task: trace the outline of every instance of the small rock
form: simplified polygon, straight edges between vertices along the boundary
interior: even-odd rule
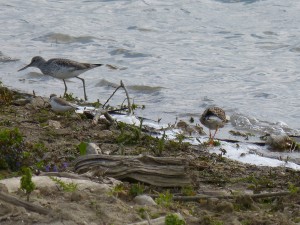
[[[43,108],[47,107],[49,104],[48,102],[43,99],[45,98],[40,97],[36,97],[32,99],[31,102],[32,107],[36,109]]]
[[[113,132],[109,130],[103,130],[98,134],[98,138],[102,141],[109,140],[112,138],[113,134]]]
[[[272,149],[273,150],[277,151],[281,151],[290,150],[292,146],[293,142],[293,141],[289,136],[285,134],[278,135],[270,134],[272,135],[268,136],[266,142]]]
[[[155,201],[150,196],[146,195],[138,195],[140,196],[136,196],[134,199],[134,202],[139,205],[157,205]]]
[[[48,122],[49,126],[54,128],[57,129],[61,129],[62,127],[60,122],[59,121],[49,120]]]
[[[254,203],[253,199],[249,196],[245,195],[246,196],[238,196],[236,199],[236,203],[241,205],[244,209],[252,209],[254,204]]]
[[[84,194],[81,192],[75,191],[77,192],[72,192],[71,197],[70,195],[70,200],[73,201],[79,202],[80,201],[83,199],[84,199]]]
[[[232,203],[230,202],[222,201],[217,204],[215,209],[219,212],[221,212],[230,213],[234,211],[234,207]]]
[[[103,154],[109,155],[114,152],[117,152],[119,150],[119,146],[116,144],[103,143],[101,146],[101,149],[103,149]]]
[[[98,146],[94,143],[88,143],[87,149],[86,150],[86,154],[102,154],[102,151],[99,146]]]

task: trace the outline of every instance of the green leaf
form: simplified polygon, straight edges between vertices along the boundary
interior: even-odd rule
[[[81,155],[86,155],[86,154],[88,143],[84,142],[81,142],[78,146],[80,154]]]

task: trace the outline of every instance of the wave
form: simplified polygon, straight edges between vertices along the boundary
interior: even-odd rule
[[[132,58],[143,57],[147,57],[152,56],[151,54],[147,54],[143,53],[133,52],[133,51],[121,48],[117,49],[116,49],[110,52],[109,52],[112,56],[117,55],[122,55],[126,58]]]
[[[11,62],[19,61],[19,59],[15,59],[8,56],[7,56],[0,51],[0,63],[4,63]]]
[[[64,44],[69,43],[77,43],[75,42],[83,43],[87,43],[94,42],[95,37],[91,36],[81,36],[77,37],[68,35],[67,34],[57,33],[49,33],[47,34],[33,39],[31,40],[38,41],[47,42]]]

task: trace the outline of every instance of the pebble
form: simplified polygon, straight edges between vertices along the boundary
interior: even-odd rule
[[[49,126],[54,128],[57,129],[61,129],[62,127],[60,122],[58,121],[53,120],[49,120],[48,122]]]
[[[102,154],[102,151],[98,145],[94,143],[88,143],[87,149],[86,150],[86,154]]]
[[[134,202],[139,205],[157,205],[155,201],[154,202],[153,198],[147,195],[138,195],[140,196],[136,196],[134,199]]]

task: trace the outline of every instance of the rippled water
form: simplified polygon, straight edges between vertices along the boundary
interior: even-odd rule
[[[13,0],[0,2],[0,52],[0,79],[5,85],[18,89],[46,96],[52,93],[63,94],[64,86],[62,81],[46,76],[41,75],[38,69],[31,68],[18,73],[17,70],[29,63],[33,56],[40,55],[46,58],[62,57],[84,62],[97,63],[105,63],[117,66],[121,70],[113,70],[107,67],[99,67],[80,76],[86,80],[87,92],[90,102],[99,99],[103,104],[114,90],[113,86],[117,86],[122,79],[135,103],[145,105],[146,109],[138,112],[139,115],[154,119],[162,118],[164,123],[173,122],[176,117],[187,119],[191,116],[197,117],[207,106],[217,105],[225,109],[228,114],[239,118],[231,124],[238,128],[257,129],[262,128],[289,131],[293,128],[292,133],[300,134],[300,62],[300,18],[299,14],[300,2],[293,0],[260,0],[171,0],[167,1],[149,0],[112,0],[76,1],[58,0],[30,1]],[[70,79],[67,88],[77,96],[83,97],[82,82],[77,79]],[[111,104],[121,104],[125,97],[124,93],[118,93]]]

